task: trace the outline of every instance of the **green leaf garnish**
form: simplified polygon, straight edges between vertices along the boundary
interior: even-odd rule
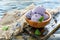
[[[3,25],[2,30],[7,31],[8,30],[8,26],[4,26]]]
[[[37,29],[36,28],[35,35],[41,35],[40,31]]]
[[[41,22],[44,20],[44,16],[40,16],[42,17],[38,20]]]

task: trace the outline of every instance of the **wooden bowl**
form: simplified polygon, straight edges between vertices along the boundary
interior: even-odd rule
[[[51,18],[51,14],[47,12],[45,13],[50,17],[48,19],[42,22],[35,22],[27,18],[26,19],[27,23],[31,26],[35,28],[43,28],[50,22]]]

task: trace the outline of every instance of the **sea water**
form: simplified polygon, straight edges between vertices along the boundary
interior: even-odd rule
[[[50,8],[53,9],[59,6],[60,6],[60,0],[0,0],[0,19],[4,13],[11,10],[16,9],[22,9],[29,5],[33,3],[33,4],[38,5],[42,5],[46,8]]]

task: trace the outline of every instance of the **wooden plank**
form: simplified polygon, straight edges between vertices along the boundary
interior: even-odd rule
[[[42,38],[40,39],[42,40],[46,40],[53,34],[60,28],[60,24],[58,24],[57,27],[48,34]]]

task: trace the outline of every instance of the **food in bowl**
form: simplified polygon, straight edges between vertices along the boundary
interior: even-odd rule
[[[51,18],[51,13],[50,15],[47,11],[46,13],[46,9],[42,7],[39,6],[34,9],[29,11],[26,15],[26,20],[29,24],[31,26],[38,27],[39,28],[48,24]]]
[[[39,6],[34,9],[30,11],[26,14],[26,17],[32,20],[33,21],[37,22],[40,21],[41,17],[43,17],[43,21],[49,18],[50,17],[46,14],[45,13],[46,11],[47,10],[42,7]]]

